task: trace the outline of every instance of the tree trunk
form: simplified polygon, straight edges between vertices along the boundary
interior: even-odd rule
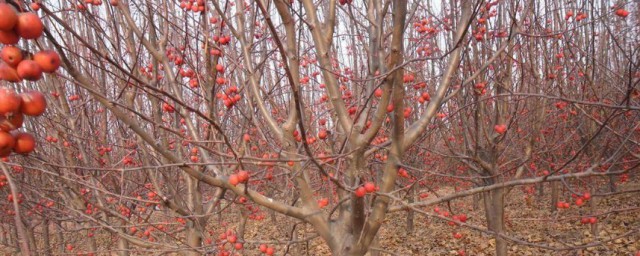
[[[373,241],[370,248],[373,247],[378,248],[379,244],[379,236],[376,236]],[[373,250],[369,249],[369,256],[381,256],[382,254],[377,250]],[[410,211],[410,213],[413,213],[413,211]]]
[[[128,256],[129,254],[129,250],[130,250],[128,241],[127,240],[123,238],[119,238],[118,241],[117,246],[118,250],[117,255],[120,256]],[[121,225],[125,226],[127,223],[123,220],[119,222],[121,223]],[[128,232],[129,232],[126,228],[122,228],[122,230],[125,234]]]
[[[49,230],[50,223],[48,219],[46,218],[45,217],[43,224],[43,235],[42,233],[43,241],[44,245],[42,250],[45,256],[47,256],[51,255],[51,250],[52,250],[50,241],[49,236],[50,235]]]
[[[4,229],[2,225],[0,225],[0,244],[6,244],[6,236],[5,236],[6,234]]]
[[[360,234],[354,234],[351,225],[346,225],[346,223],[336,222],[332,224],[331,230],[335,238],[334,243],[330,243],[330,245],[333,245],[331,249],[334,256],[360,256],[365,254],[366,250],[363,251],[358,248],[357,240]]]
[[[186,237],[188,247],[193,248],[200,248],[202,245],[202,238],[201,233],[197,227],[198,225],[193,221],[188,221],[186,234],[187,238]],[[182,255],[200,255],[200,254],[197,250],[191,249],[189,251],[185,251]]]
[[[413,233],[414,225],[414,211],[409,211],[407,214],[407,218],[406,229],[407,235],[409,235]],[[415,188],[413,188],[409,191],[409,195],[408,198],[409,204],[413,204],[415,201]]]
[[[28,241],[30,250],[35,251],[36,251],[37,253],[38,249],[35,237],[33,230],[33,228],[27,228],[25,230],[25,234],[27,237]],[[25,226],[25,227],[29,224],[24,224]]]
[[[611,175],[610,177],[609,175],[609,188],[610,192],[613,192],[611,193],[617,192],[617,186],[615,182],[616,176]]]
[[[118,246],[118,255],[121,256],[128,256],[129,254],[129,245],[127,240],[122,238],[120,238],[119,240],[118,238],[118,243],[117,248]]]
[[[504,188],[500,188],[491,191],[485,192],[484,195],[485,212],[488,225],[488,229],[498,234],[504,234]],[[495,234],[496,246],[495,256],[507,256],[507,241]]]
[[[557,209],[556,205],[557,205],[559,193],[558,192],[558,184],[555,180],[554,182],[551,182],[551,198],[550,203],[551,201],[550,208],[551,212],[555,212]]]
[[[55,224],[56,230],[58,232],[54,232],[56,233],[57,243],[59,247],[58,248],[58,254],[63,254],[65,253],[64,242],[64,238],[63,233],[64,229],[62,227],[63,223],[62,222],[58,222],[56,226]]]
[[[11,242],[10,244],[19,250],[19,241],[18,237],[17,230],[14,226],[11,226],[10,229],[10,238]]]

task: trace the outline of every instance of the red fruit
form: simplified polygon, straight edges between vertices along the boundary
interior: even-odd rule
[[[34,61],[30,60],[24,60],[19,63],[19,64],[16,69],[19,76],[23,79],[31,81],[36,81],[42,78],[42,69],[38,63]]]
[[[246,171],[239,171],[237,175],[238,179],[239,182],[244,183],[248,181],[249,177],[249,173]]]
[[[327,120],[323,118],[318,120],[319,124],[320,125],[325,125],[327,121]]]
[[[582,217],[580,222],[584,225],[584,224],[588,224],[590,220],[589,219],[588,217]]]
[[[8,132],[19,128],[22,127],[23,122],[24,120],[23,116],[20,112],[16,112],[9,115],[1,116],[0,117],[0,130]]]
[[[582,198],[577,198],[575,204],[578,206],[582,206],[584,203]]]
[[[455,239],[460,239],[464,236],[460,233],[456,233],[458,232],[454,233],[454,235],[453,235]]]
[[[72,251],[74,249],[73,245],[69,244],[68,245],[67,243],[66,248],[68,251]]]
[[[366,182],[364,185],[364,188],[368,194],[369,193],[375,192],[376,188],[374,183],[370,182]]]
[[[367,191],[366,190],[364,187],[358,187],[355,191],[355,196],[358,197],[363,197],[365,196]]]
[[[6,63],[10,66],[16,68],[23,59],[22,52],[19,48],[12,46],[5,46],[0,53],[0,58]]]
[[[20,94],[22,101],[21,105],[20,110],[23,114],[30,116],[38,116],[44,113],[46,109],[47,105],[46,100],[44,94],[37,91],[30,91]]]
[[[173,113],[175,110],[175,108],[171,105],[170,105],[167,103],[163,103],[163,105],[162,106],[164,111],[169,113]]]
[[[19,37],[16,33],[15,31],[11,30],[6,31],[4,30],[0,30],[0,43],[10,45],[16,44],[18,43],[20,38]]]
[[[4,114],[17,112],[20,108],[20,106],[22,102],[21,98],[11,89],[7,87],[0,87],[0,115],[4,115]]]
[[[426,101],[430,101],[430,94],[428,92],[424,92],[421,94],[421,98],[422,98]]]
[[[38,11],[40,9],[40,5],[37,3],[31,3],[31,9],[35,10],[33,11]]]
[[[238,184],[239,182],[238,176],[235,174],[231,174],[233,175],[230,175],[229,179],[229,183],[234,186]]]
[[[374,93],[375,97],[379,97],[378,98],[382,97],[383,93],[383,90],[379,88],[377,89],[376,89]]]
[[[243,135],[243,139],[245,142],[249,142],[250,140],[250,135],[249,134],[245,134]]]
[[[494,126],[494,131],[499,134],[504,134],[507,130],[507,126],[504,124],[499,124]]]
[[[583,195],[584,200],[589,200],[591,198],[591,194],[589,192],[585,192]]]
[[[595,224],[597,222],[597,218],[595,217],[590,217],[589,220],[590,225],[591,224]]]
[[[22,13],[18,16],[18,20],[15,26],[15,30],[18,35],[22,38],[27,39],[36,39],[42,36],[44,28],[43,23],[37,15],[33,13]]]
[[[266,250],[266,255],[273,255],[275,251],[276,250],[272,247],[268,247]]]
[[[4,80],[10,82],[19,82],[22,80],[18,74],[16,69],[3,62],[0,62],[0,80]]]
[[[259,250],[263,253],[266,253],[267,249],[268,248],[266,244],[262,244],[259,246]]]
[[[394,110],[394,106],[393,103],[390,103],[387,107],[387,112],[392,112]]]
[[[0,157],[4,157],[8,156],[11,152],[15,145],[15,141],[14,137],[10,134],[6,132],[2,131],[0,131]]]
[[[110,0],[110,4],[113,6],[118,6],[119,2],[118,0]]]
[[[37,53],[33,56],[34,61],[42,68],[43,72],[49,73],[53,73],[59,68],[61,64],[61,60],[59,56],[55,51],[49,50],[45,50]]]
[[[321,208],[322,208],[328,205],[329,201],[327,198],[323,198],[319,200],[318,201],[318,207]]]
[[[18,15],[17,15],[15,10],[8,4],[4,3],[0,3],[0,17],[2,17],[0,20],[0,30],[8,31],[12,30],[15,26],[18,20]]]
[[[324,129],[323,129],[319,131],[318,136],[319,139],[324,139],[322,140],[326,139],[328,134],[326,130]]]
[[[620,17],[625,18],[629,15],[629,12],[624,9],[617,9],[615,12],[616,15]]]
[[[220,64],[217,64],[216,67],[216,71],[222,73],[224,72],[224,66]]]
[[[569,12],[568,10],[565,16],[565,20],[566,18],[567,20],[574,15],[573,11],[569,10]]]
[[[240,250],[243,249],[243,244],[241,243],[236,243],[234,246],[234,247],[236,250]]]

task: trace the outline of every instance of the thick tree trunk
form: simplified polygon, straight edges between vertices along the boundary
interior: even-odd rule
[[[200,248],[202,245],[202,238],[201,233],[197,227],[196,223],[190,220],[187,224],[186,238],[187,242],[187,246],[190,248]],[[199,255],[201,254],[197,251],[192,249],[191,250],[183,252],[183,255]]]
[[[379,236],[376,236],[373,241],[370,248],[369,249],[369,256],[382,256],[382,254],[377,250],[371,250],[371,248],[377,248],[379,245]],[[412,214],[412,211],[411,212]]]
[[[129,254],[129,245],[127,240],[121,238],[119,239],[118,240],[118,246],[117,244],[118,250],[118,255],[121,256],[128,256]]]
[[[343,243],[343,247],[341,249],[333,251],[333,255],[336,256],[361,256],[365,255],[366,251],[361,250],[353,243],[354,239],[355,238],[351,237],[348,240]]]
[[[340,222],[332,223],[331,230],[335,238],[333,243],[329,243],[332,251],[332,255],[339,256],[360,256],[365,254],[367,250],[361,250],[357,244],[357,240],[360,234],[355,234],[352,226],[345,223]]]
[[[485,211],[486,217],[488,224],[488,229],[496,233],[500,234],[504,234],[504,190],[505,189],[501,188],[490,191],[484,193],[484,197]],[[497,235],[495,235],[496,247],[495,256],[507,256],[507,241]]]

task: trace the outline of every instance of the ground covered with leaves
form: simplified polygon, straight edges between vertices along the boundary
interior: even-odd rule
[[[528,195],[521,190],[515,189],[508,194],[506,226],[510,236],[521,241],[520,243],[511,243],[509,247],[509,255],[633,255],[640,250],[640,199],[637,193],[625,193],[603,197],[593,196],[594,206],[588,202],[579,207],[572,203],[569,209],[551,210],[547,189],[545,189],[546,196],[541,198]],[[454,225],[435,216],[415,215],[413,231],[408,231],[406,211],[390,214],[379,234],[378,245],[380,255],[463,255],[494,255],[495,241],[491,235],[470,228]],[[445,211],[451,215],[463,213],[468,217],[467,224],[478,227],[485,227],[485,219],[481,202],[474,211],[472,198],[454,201],[450,206],[442,205],[423,208],[426,213],[441,216]],[[267,240],[290,235],[292,225],[274,225],[271,220],[267,219],[262,222],[251,222],[247,228],[247,240]],[[331,255],[329,250],[320,238],[315,238],[301,248],[289,247],[289,255]],[[619,191],[639,189],[638,184],[625,184],[619,187]],[[581,224],[584,217],[596,217],[596,224]],[[298,240],[311,237],[310,232],[297,232]],[[286,245],[277,245],[277,253],[281,254],[288,250]],[[244,255],[260,255],[248,246]],[[570,202],[571,197],[567,197],[565,201]]]
[[[508,236],[519,241],[509,244],[509,255],[635,255],[640,249],[640,198],[637,192],[627,193],[615,193],[602,197],[598,195],[606,192],[598,192],[582,206],[575,206],[575,199],[565,192],[559,201],[572,202],[568,209],[551,210],[548,187],[544,189],[543,197],[519,188],[511,190],[507,197],[506,220]],[[469,197],[446,204],[421,208],[424,214],[415,213],[413,221],[413,229],[408,228],[408,212],[396,212],[389,215],[379,233],[375,251],[382,255],[494,255],[495,241],[492,235],[481,231],[486,224],[481,201],[477,198]],[[308,225],[262,211],[262,220],[250,220],[246,223],[243,250],[235,250],[236,255],[266,255],[260,251],[260,245],[265,244],[274,249],[274,255],[331,255],[329,249],[320,238],[316,236]],[[215,252],[221,243],[227,250],[234,246],[219,236],[229,230],[238,231],[240,214],[237,207],[227,207],[221,216],[212,218],[205,240],[209,251]],[[63,234],[65,240],[62,244],[51,233],[51,243],[55,245],[54,252],[70,243],[74,245],[73,251],[61,250],[66,253],[87,255],[86,234],[68,224],[69,230]],[[115,255],[116,238],[97,228],[94,232],[100,251],[94,255]],[[467,217],[466,224],[471,227],[459,226],[443,218],[447,213],[449,217],[463,214]],[[167,226],[178,226],[181,224],[171,224],[163,213],[157,212],[155,223],[163,223]],[[621,184],[619,191],[640,190],[640,183]],[[11,255],[16,253],[0,246],[0,254]],[[586,218],[595,218],[595,224],[583,224]],[[155,237],[171,240],[169,232]],[[132,255],[147,255],[156,253],[148,252],[133,252]],[[455,192],[449,188],[439,191],[443,194]],[[43,241],[37,241],[40,249]],[[434,198],[430,195],[422,199]]]

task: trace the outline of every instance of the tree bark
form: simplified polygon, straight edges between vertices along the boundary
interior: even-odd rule
[[[500,188],[490,191],[484,193],[485,214],[487,219],[488,225],[488,229],[498,234],[504,234],[504,188]],[[496,256],[507,256],[507,241],[497,235],[495,235],[496,246],[495,250]]]

